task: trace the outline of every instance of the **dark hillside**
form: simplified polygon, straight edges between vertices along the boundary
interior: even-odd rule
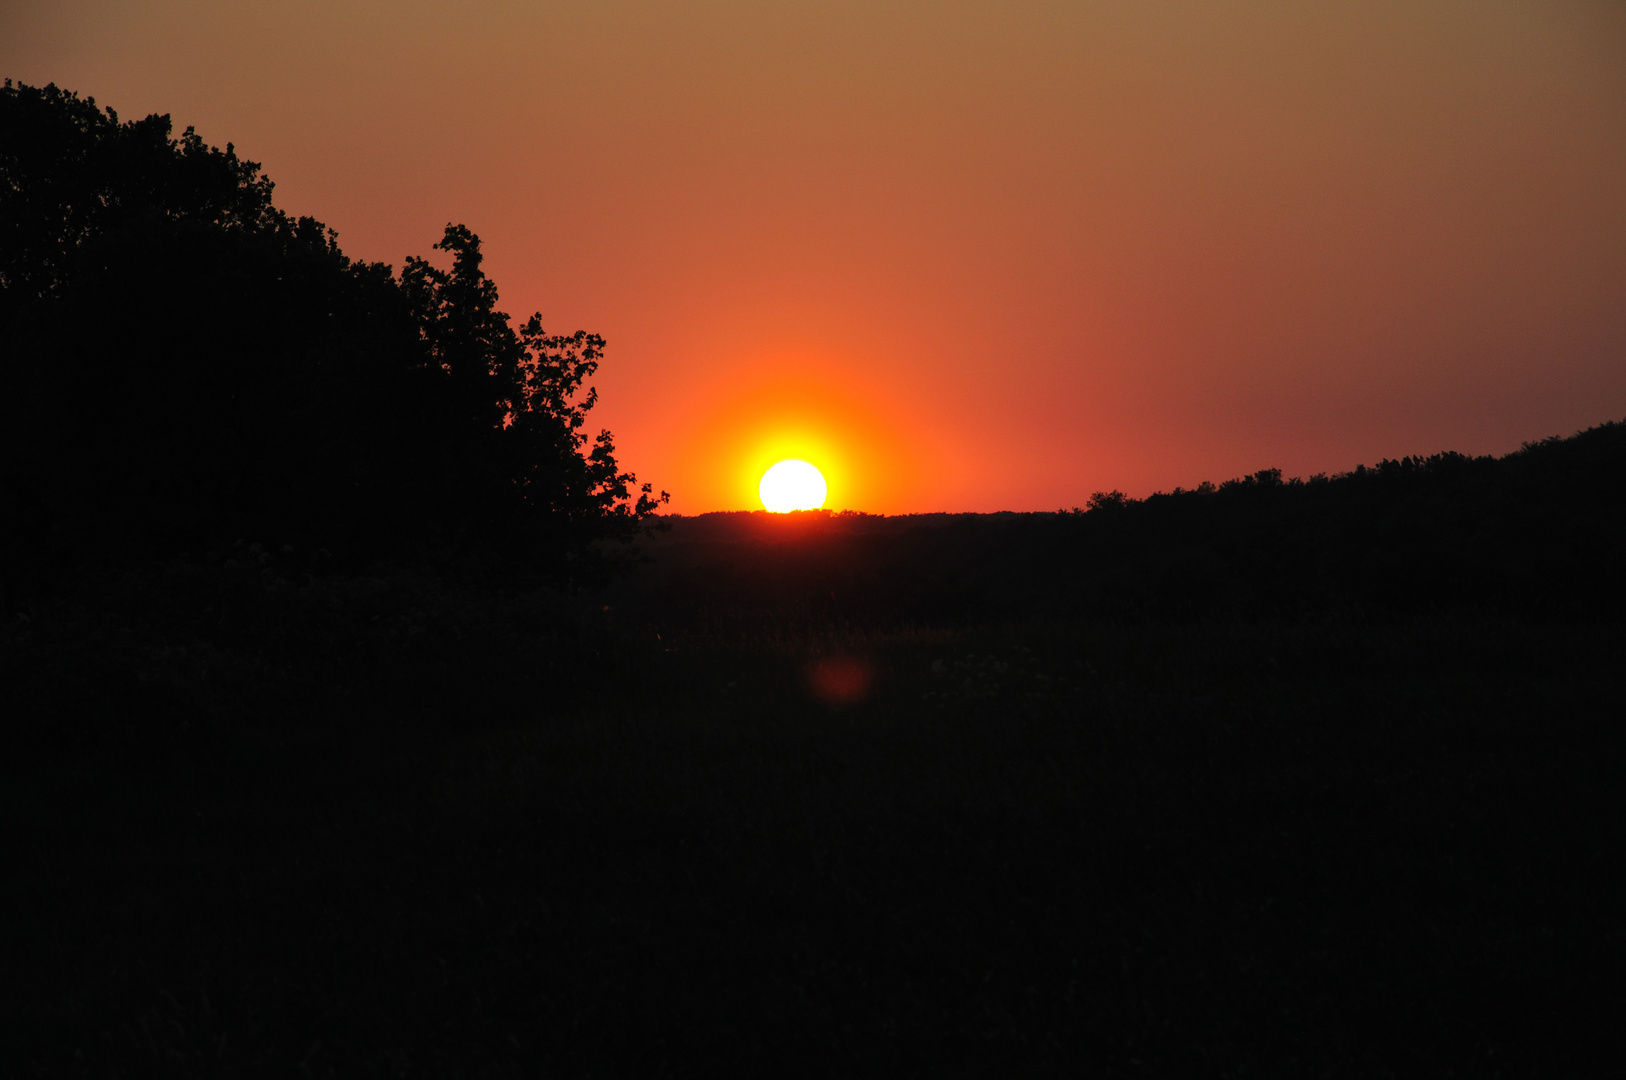
[[[1567,438],[1538,442],[1498,460],[1449,454],[1389,461],[1333,477],[1283,481],[1277,471],[1140,500],[1098,495],[1089,511],[1054,514],[924,515],[888,518],[846,514],[718,514],[670,521],[671,529],[649,542],[650,563],[622,593],[668,620],[753,621],[767,616],[853,623],[1001,618],[1293,618],[1338,615],[1492,614],[1514,618],[1618,619],[1626,610],[1626,424],[1610,423]]]
[[[604,594],[513,587],[501,568],[406,560],[319,574],[260,544],[89,578],[74,592],[31,599],[0,628],[6,869],[0,1038],[15,1076],[992,1075],[1617,1075],[1626,1057],[1614,1018],[1626,1008],[1620,774],[1626,767],[1617,521],[1620,427],[1609,426],[1493,461],[1441,457],[1295,485],[1266,478],[1136,502],[1100,497],[1087,513],[980,516],[716,515],[677,520],[647,545],[647,562]]]

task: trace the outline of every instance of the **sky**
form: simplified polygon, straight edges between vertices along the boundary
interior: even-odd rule
[[[551,332],[596,331],[609,340],[594,420],[612,429],[623,465],[670,493],[677,513],[758,508],[756,479],[780,457],[807,458],[827,474],[831,507],[880,513],[1059,509],[1113,488],[1137,496],[1274,467],[1303,476],[1415,453],[1508,453],[1524,442],[1626,417],[1626,3],[1553,0],[955,2],[475,2],[400,0],[0,3],[0,77],[77,89],[130,119],[158,111],[265,166],[283,210],[324,220],[350,256],[399,265],[460,221],[480,235],[506,311],[518,319],[540,310]]]

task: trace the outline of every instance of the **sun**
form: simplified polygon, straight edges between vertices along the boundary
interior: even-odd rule
[[[792,459],[780,461],[765,472],[759,484],[759,495],[764,506],[771,512],[782,513],[798,510],[809,510],[823,507],[827,494],[827,484],[819,470],[807,461]]]

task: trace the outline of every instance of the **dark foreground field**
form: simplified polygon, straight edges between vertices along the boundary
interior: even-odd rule
[[[1042,586],[970,589],[964,565],[902,613],[899,574],[977,547],[939,520],[817,519],[800,532],[756,516],[679,521],[639,575],[602,594],[504,593],[464,571],[300,576],[290,556],[247,550],[119,576],[34,607],[5,630],[3,1052],[6,1075],[840,1076],[981,1075],[1607,1076],[1625,1063],[1626,927],[1622,904],[1623,629],[1617,621],[1450,610],[1144,618],[1057,615]]]

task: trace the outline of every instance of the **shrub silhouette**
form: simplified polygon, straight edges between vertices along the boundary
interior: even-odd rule
[[[127,122],[68,91],[6,83],[0,91],[0,406],[4,528],[0,541],[9,587],[30,589],[87,567],[219,547],[242,537],[359,560],[421,542],[459,550],[481,544],[526,552],[557,573],[573,573],[596,540],[629,538],[658,503],[618,467],[608,431],[589,441],[582,429],[596,395],[582,384],[596,370],[605,342],[595,335],[548,336],[535,316],[517,332],[497,306],[497,287],[482,273],[479,239],[463,226],[449,226],[438,247],[453,256],[450,271],[411,258],[398,278],[387,265],[351,261],[320,221],[278,211],[260,165],[208,145],[190,128],[175,138],[167,115]]]

